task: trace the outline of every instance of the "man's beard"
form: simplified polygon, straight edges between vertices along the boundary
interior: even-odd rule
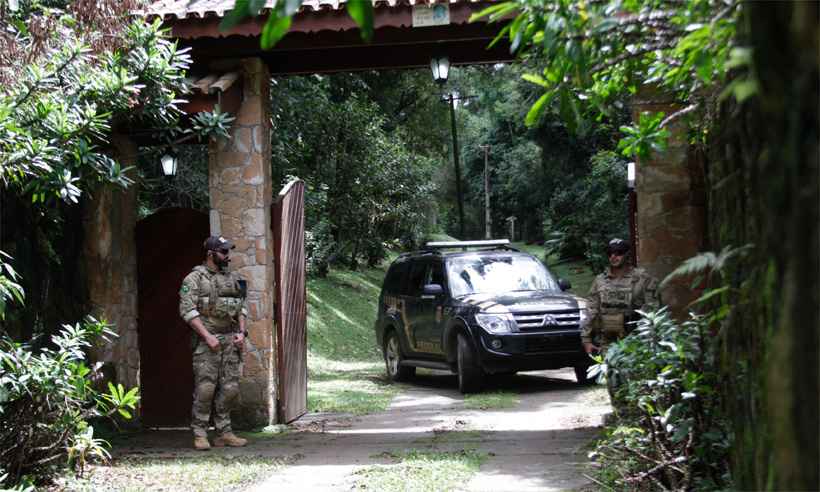
[[[221,269],[223,269],[227,268],[230,262],[230,258],[229,257],[223,258],[219,258],[219,256],[215,255],[214,256],[214,262],[217,267]]]

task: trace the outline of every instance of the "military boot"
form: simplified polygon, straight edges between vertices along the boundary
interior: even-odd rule
[[[207,438],[208,437],[204,437],[194,436],[194,448],[198,450],[210,450],[211,446]]]
[[[243,438],[237,436],[231,432],[229,432],[218,436],[220,437],[215,438],[213,446],[217,447],[221,447],[225,446],[234,447],[241,447],[247,445],[247,440]]]

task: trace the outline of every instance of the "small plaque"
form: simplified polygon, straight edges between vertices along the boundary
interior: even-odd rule
[[[444,25],[450,24],[450,15],[449,4],[445,3],[438,3],[429,5],[413,5],[412,18],[413,27],[424,27]]]

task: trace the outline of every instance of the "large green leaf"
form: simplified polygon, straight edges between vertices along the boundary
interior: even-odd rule
[[[360,30],[362,39],[366,41],[372,40],[374,29],[373,24],[374,20],[373,5],[370,0],[349,0],[347,4],[347,10],[349,15],[356,23]]]
[[[270,16],[264,25],[260,42],[262,49],[271,49],[286,34],[290,27],[292,20],[292,18],[288,16],[277,16],[272,12]]]

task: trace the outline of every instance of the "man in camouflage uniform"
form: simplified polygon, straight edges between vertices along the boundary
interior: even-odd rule
[[[214,439],[213,446],[245,446],[247,441],[234,435],[231,427],[230,412],[238,398],[241,356],[241,351],[246,336],[245,321],[247,316],[246,295],[246,283],[238,274],[227,271],[230,250],[236,247],[223,237],[212,236],[205,240],[206,260],[185,277],[181,286],[179,311],[181,316],[193,329],[193,355],[194,389],[191,427],[194,435],[194,448],[205,451],[211,447],[207,434],[212,405],[214,409],[214,422],[218,436]]]
[[[657,281],[640,268],[634,268],[627,262],[630,244],[622,239],[612,239],[608,244],[606,250],[610,265],[609,269],[595,278],[588,295],[588,311],[590,322],[582,331],[582,341],[586,353],[605,351],[608,345],[626,335],[635,326],[630,323],[639,319],[636,310],[647,311],[657,309],[659,303],[656,292],[657,288]]]

